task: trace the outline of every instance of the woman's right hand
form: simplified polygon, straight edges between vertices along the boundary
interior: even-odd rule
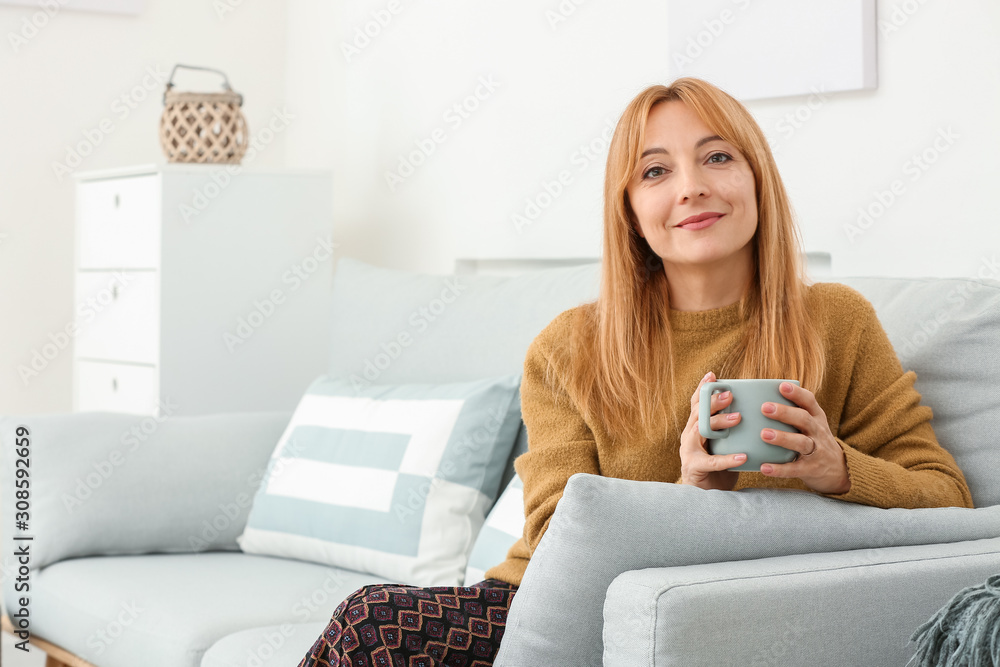
[[[738,472],[727,470],[746,461],[746,454],[718,455],[710,455],[705,448],[706,439],[701,436],[699,429],[699,396],[701,388],[705,383],[715,381],[716,377],[713,372],[709,372],[699,383],[691,399],[691,411],[687,424],[681,434],[680,454],[681,462],[681,483],[695,486],[706,489],[732,490],[738,478]],[[710,425],[713,430],[728,428],[741,422],[739,413],[715,414],[732,402],[731,392],[711,395]],[[735,414],[735,419],[728,419]]]

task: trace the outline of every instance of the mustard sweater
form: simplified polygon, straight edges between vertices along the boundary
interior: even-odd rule
[[[914,388],[915,371],[905,372],[870,302],[857,290],[839,283],[816,283],[806,288],[807,305],[824,337],[827,368],[824,386],[815,394],[828,419],[830,429],[845,452],[851,487],[847,493],[821,495],[883,508],[900,507],[974,506],[967,483],[954,458],[939,445],[932,427],[932,408],[920,404],[921,396]],[[599,423],[588,423],[580,414],[562,379],[558,380],[561,401],[553,401],[551,388],[545,384],[544,371],[552,350],[566,342],[576,314],[589,303],[560,313],[535,337],[526,354],[521,389],[522,412],[530,448],[513,463],[524,485],[525,522],[523,536],[508,550],[507,559],[484,574],[519,586],[530,557],[541,539],[570,476],[579,472],[625,479],[677,483],[680,479],[679,443],[684,424],[667,424],[667,433],[652,433],[627,446],[613,446]],[[710,370],[717,371],[721,362],[738,341],[744,322],[739,320],[738,302],[707,311],[670,311],[669,318],[676,346],[675,372],[681,390],[672,400],[685,421],[690,414],[690,399],[702,377]],[[758,472],[739,472],[735,489],[758,487],[808,489],[800,479],[770,478]],[[565,368],[555,367],[559,378],[565,377]]]

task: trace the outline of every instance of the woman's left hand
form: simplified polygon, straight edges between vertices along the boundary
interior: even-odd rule
[[[851,487],[845,453],[831,432],[824,412],[811,391],[790,383],[781,383],[779,390],[783,396],[793,402],[795,406],[769,402],[762,405],[762,415],[794,427],[800,432],[793,433],[775,429],[761,429],[762,441],[798,452],[799,456],[792,462],[784,464],[763,464],[760,472],[768,477],[799,478],[810,488],[821,493],[838,494],[846,493]]]

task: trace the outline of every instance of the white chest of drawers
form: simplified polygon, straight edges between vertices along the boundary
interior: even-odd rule
[[[255,171],[230,165],[160,165],[76,173],[75,321],[73,409],[159,415],[293,409],[310,381],[326,370],[329,353],[333,255],[331,173],[324,171]]]

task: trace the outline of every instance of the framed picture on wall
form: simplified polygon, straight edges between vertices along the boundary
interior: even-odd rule
[[[135,15],[142,13],[148,0],[57,0],[59,10],[76,10]],[[42,5],[36,0],[0,0],[0,5],[9,5],[30,7],[44,11],[49,14],[55,13],[48,5]]]
[[[838,0],[834,2],[803,2],[799,0],[769,0],[762,2],[747,0],[668,0],[669,71],[672,77],[693,76],[708,80],[741,100],[748,100],[827,92],[870,89],[877,88],[876,37],[876,0]]]

